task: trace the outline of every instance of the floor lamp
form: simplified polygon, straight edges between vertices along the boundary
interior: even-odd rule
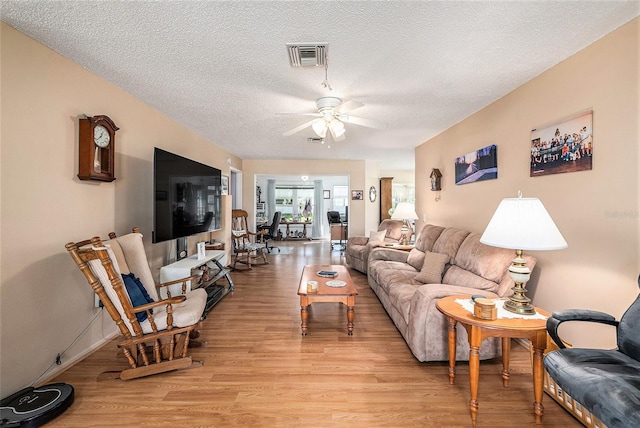
[[[562,235],[539,199],[535,198],[523,198],[520,191],[517,198],[506,198],[502,200],[481,237],[480,242],[487,245],[515,250],[517,254],[508,270],[515,284],[513,288],[514,293],[504,304],[505,309],[514,313],[527,315],[535,314],[535,310],[526,294],[525,286],[530,277],[531,272],[522,256],[522,250],[542,251],[563,249],[568,246]]]

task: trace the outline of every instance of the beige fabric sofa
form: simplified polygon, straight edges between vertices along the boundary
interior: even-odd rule
[[[367,265],[369,254],[372,248],[380,244],[380,241],[371,241],[369,237],[359,236],[348,238],[346,249],[346,263],[351,267],[363,273],[367,274]],[[384,241],[388,243],[399,243],[401,237],[402,221],[396,220],[384,219],[378,227],[378,231],[386,231]]]
[[[515,251],[487,246],[479,242],[480,234],[454,228],[448,228],[432,225],[425,225],[419,234],[414,248],[409,252],[384,248],[375,248],[370,253],[368,263],[368,283],[376,294],[418,361],[448,361],[448,335],[446,318],[435,308],[437,300],[446,296],[462,294],[480,294],[491,297],[511,295],[514,283],[509,276],[507,269],[515,255]],[[425,259],[431,260],[439,256],[428,252],[443,254],[447,257],[438,257],[449,261],[442,266],[444,270],[441,283],[424,283],[417,281],[416,277],[423,268]],[[480,359],[486,359],[501,356],[501,343],[499,338],[484,339],[480,352]],[[468,360],[469,348],[466,331],[458,323],[456,360]],[[537,259],[524,255],[527,266],[533,270]]]

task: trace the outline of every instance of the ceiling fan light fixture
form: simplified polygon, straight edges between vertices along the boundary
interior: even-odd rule
[[[319,119],[314,120],[311,125],[313,130],[319,137],[324,138],[326,134],[327,128],[325,120],[323,118],[319,118]]]
[[[363,106],[365,104],[352,100],[348,100],[344,102],[340,98],[334,97],[321,97],[316,100],[317,112],[293,113],[275,113],[279,115],[292,114],[304,116],[312,116],[316,118],[288,131],[282,135],[289,136],[301,131],[307,127],[311,127],[315,134],[323,140],[326,136],[329,129],[333,141],[342,141],[346,132],[345,123],[380,129],[384,129],[387,125],[371,120],[359,117],[350,116],[347,112],[354,110]]]
[[[341,137],[345,132],[345,128],[344,124],[340,121],[336,119],[333,119],[328,125],[331,130],[332,134],[336,137]]]

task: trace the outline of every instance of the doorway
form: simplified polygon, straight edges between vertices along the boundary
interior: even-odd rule
[[[242,209],[242,172],[231,167],[230,172],[229,194],[232,198],[232,209]]]
[[[281,211],[284,220],[297,221],[301,217],[308,220],[317,216],[309,216],[309,211],[315,211],[315,205],[322,207],[317,214],[320,223],[316,225],[309,235],[316,239],[329,239],[331,235],[327,217],[327,211],[339,210],[346,218],[348,214],[347,207],[349,203],[349,199],[340,193],[336,194],[336,189],[342,188],[347,189],[343,193],[348,194],[350,176],[346,175],[318,175],[310,176],[275,174],[256,174],[255,178],[256,188],[256,221],[269,222],[275,211]],[[274,193],[273,206],[269,208],[268,196],[270,184]],[[322,180],[322,190],[317,196],[314,189],[316,180]],[[291,229],[303,227],[291,225]]]

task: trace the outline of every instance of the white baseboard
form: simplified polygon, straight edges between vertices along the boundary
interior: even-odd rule
[[[114,331],[113,333],[105,337],[99,341],[95,343],[90,347],[65,362],[59,366],[55,366],[43,380],[39,381],[37,385],[33,386],[40,386],[48,383],[57,376],[91,354],[105,345],[120,334],[118,331]]]

